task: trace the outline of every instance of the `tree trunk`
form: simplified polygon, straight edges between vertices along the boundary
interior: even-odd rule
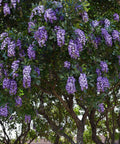
[[[84,130],[84,126],[82,126],[78,128],[77,131],[77,144],[83,144],[83,136]]]

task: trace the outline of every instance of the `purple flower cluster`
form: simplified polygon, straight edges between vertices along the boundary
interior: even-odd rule
[[[100,76],[101,76],[101,73],[100,69],[97,68],[96,71],[97,75]]]
[[[44,16],[45,21],[48,22],[49,21],[50,23],[54,23],[52,22],[57,20],[56,13],[50,8],[46,10]]]
[[[102,28],[101,30],[102,32],[103,37],[104,35],[106,45],[111,46],[112,46],[112,38],[110,34],[108,33],[106,29]]]
[[[5,2],[3,9],[4,14],[5,16],[9,14],[10,16],[10,9],[7,2],[6,4]]]
[[[88,13],[86,11],[82,13],[82,18],[85,23],[88,22]]]
[[[12,75],[13,73],[13,78],[14,78],[19,75],[15,73],[18,69],[19,67],[19,62],[21,61],[17,60],[15,62],[14,60],[11,66],[11,67],[13,70]]]
[[[75,41],[77,45],[77,49],[80,51],[84,50],[83,49],[82,43],[84,45],[85,45],[86,39],[85,35],[83,31],[79,29],[76,29],[75,32],[76,36],[77,34],[77,39]]]
[[[3,107],[4,106],[0,107],[0,116],[2,116],[7,117],[8,113],[7,104]]]
[[[10,85],[10,79],[8,78],[4,78],[3,83],[3,89],[9,89]]]
[[[98,76],[97,81],[97,92],[104,92],[105,88],[109,88],[110,86],[108,79],[105,77]]]
[[[23,87],[25,88],[29,88],[31,85],[31,79],[30,72],[31,74],[31,69],[30,65],[28,66],[24,66],[23,73]]]
[[[4,32],[0,34],[0,40],[3,40],[4,37],[8,37],[8,33],[6,32]]]
[[[100,66],[102,69],[101,68],[102,71],[107,73],[108,71],[108,66],[106,62],[101,61]]]
[[[119,22],[117,21],[119,21],[119,16],[116,12],[113,16],[115,21]]]
[[[9,93],[11,95],[15,95],[17,92],[17,84],[15,80],[11,80],[10,82]]]
[[[40,76],[40,69],[37,67],[36,66],[34,70],[37,72],[38,76]]]
[[[29,22],[28,25],[28,31],[29,33],[32,32],[33,27],[35,27],[35,24],[33,22]]]
[[[112,35],[114,41],[117,41],[115,40],[120,41],[119,34],[120,33],[116,30],[113,30]]]
[[[98,46],[101,42],[101,38],[99,37],[95,37],[94,41],[93,39],[93,44],[96,49],[98,48]]]
[[[100,112],[104,112],[104,107],[103,103],[102,103],[98,105],[99,109],[97,110]]]
[[[4,49],[7,45],[8,44],[9,46],[10,42],[10,38],[8,37],[6,37],[3,41],[1,45],[1,50],[5,50]]]
[[[75,79],[72,75],[70,78],[69,76],[67,82],[66,87],[66,91],[69,93],[67,94],[72,94],[76,92],[75,83]]]
[[[74,40],[71,39],[69,43],[68,50],[69,54],[71,57],[72,58],[77,59],[80,55],[79,56],[79,51],[77,45]]]
[[[59,26],[55,26],[54,28],[54,32],[55,30],[56,32],[62,28]]]
[[[70,69],[70,62],[66,61],[64,63],[64,67],[68,69]]]
[[[11,41],[9,45],[8,46],[8,57],[16,56],[15,55],[15,49],[16,45],[14,41]]]
[[[31,119],[31,115],[25,115],[25,123],[30,123]]]
[[[92,25],[94,28],[98,26],[99,25],[99,21],[95,20],[93,22],[92,20]]]
[[[65,41],[65,30],[63,29],[59,29],[57,32],[57,42],[58,46],[62,47],[64,45]]]
[[[32,19],[35,15],[42,16],[42,15],[44,12],[44,6],[42,5],[35,7],[32,11],[30,18],[31,21]]]
[[[44,26],[40,27],[39,27],[37,31],[34,33],[34,37],[38,42],[40,47],[41,47],[45,46],[45,42],[46,42],[48,37],[47,32],[48,31],[46,31]]]
[[[84,89],[88,89],[88,86],[86,74],[82,73],[80,73],[79,82],[82,92]]]
[[[16,106],[22,106],[22,101],[21,97],[18,96],[15,98]]]
[[[107,19],[104,20],[105,28],[108,28],[110,25],[110,21]]]
[[[35,50],[33,50],[33,45],[30,45],[27,50],[28,55],[29,59],[35,59],[36,54],[35,56]]]

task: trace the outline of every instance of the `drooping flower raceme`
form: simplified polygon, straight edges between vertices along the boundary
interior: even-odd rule
[[[6,4],[5,2],[3,9],[4,14],[5,16],[9,14],[10,14],[10,9],[7,2]]]
[[[0,49],[3,50],[4,50],[5,47],[10,44],[10,38],[8,37],[6,37],[3,41],[1,45],[1,48]]]
[[[113,16],[115,21],[119,22],[117,21],[119,21],[119,16],[116,12]]]
[[[110,46],[111,48],[112,44],[112,38],[110,34],[108,33],[106,29],[102,28],[101,30],[103,37],[104,35],[106,45]]]
[[[99,25],[99,21],[95,20],[93,22],[92,20],[92,25],[94,28],[98,26]]]
[[[114,41],[120,41],[119,35],[120,35],[118,31],[117,30],[113,30],[112,35]]]
[[[4,78],[3,83],[3,89],[9,89],[10,85],[10,79],[6,78]]]
[[[80,73],[79,82],[82,92],[84,89],[88,89],[88,86],[86,74],[82,73]]]
[[[42,16],[42,15],[44,12],[44,6],[42,5],[35,7],[32,11],[30,18],[31,21],[32,19],[35,15]]]
[[[82,13],[82,18],[85,23],[88,22],[88,13],[86,11]]]
[[[12,75],[13,73],[13,78],[17,77],[19,75],[15,73],[18,69],[19,67],[19,62],[21,61],[17,60],[15,62],[14,60],[11,66],[11,67],[13,70]]]
[[[62,47],[64,45],[65,41],[65,30],[63,29],[59,29],[57,32],[57,42],[58,46]]]
[[[32,30],[35,26],[36,25],[32,22],[28,22],[28,31],[29,33],[33,31]]]
[[[25,123],[30,123],[31,119],[31,115],[25,115]]]
[[[77,36],[76,40],[75,41],[77,45],[78,50],[81,51],[83,50],[83,46],[81,45],[85,45],[86,39],[85,35],[83,31],[79,29],[77,29],[76,28],[75,33]]]
[[[2,116],[7,117],[8,113],[7,104],[3,107],[2,105],[0,108],[0,116]]]
[[[11,95],[15,95],[17,92],[17,84],[15,80],[11,80],[10,83],[9,94]]]
[[[108,66],[106,62],[101,61],[100,64],[100,66],[102,71],[107,73],[108,71]]]
[[[38,76],[40,76],[40,69],[37,67],[36,66],[34,70],[37,72]]]
[[[44,16],[45,21],[47,22],[54,23],[52,22],[57,20],[56,13],[50,8],[46,10]]]
[[[96,71],[97,75],[100,76],[101,76],[101,73],[100,69],[97,68]]]
[[[66,61],[64,63],[64,67],[68,69],[70,69],[70,62]]]
[[[29,59],[35,59],[35,50],[33,50],[33,45],[30,45],[27,50],[28,55]]]
[[[23,73],[23,87],[25,88],[29,88],[31,85],[31,79],[30,72],[31,74],[31,69],[30,65],[28,66],[24,66]]]
[[[97,79],[97,92],[104,92],[105,90],[105,88],[109,88],[110,87],[109,80],[105,77],[99,76]]]
[[[46,42],[48,37],[47,32],[48,31],[46,31],[44,26],[41,27],[40,26],[36,32],[35,31],[34,37],[38,42],[40,47],[41,47],[45,46],[45,42]]]
[[[77,59],[80,55],[79,56],[79,51],[77,45],[74,40],[71,39],[68,46],[68,50],[69,54],[71,57],[72,58]]]
[[[15,48],[16,46],[14,41],[11,41],[9,45],[8,43],[8,57],[16,56],[15,55]]]
[[[15,98],[16,106],[22,106],[22,101],[21,97],[18,96]]]
[[[103,103],[102,103],[98,105],[99,109],[97,110],[100,112],[104,112],[104,107]]]
[[[106,28],[108,28],[110,25],[110,21],[107,19],[105,19],[104,22]]]
[[[66,90],[68,93],[69,94],[74,94],[76,92],[75,83],[75,79],[72,75],[70,78],[69,76],[67,82],[66,86]]]
[[[11,4],[14,8],[15,10],[16,6],[16,2],[18,1],[14,0],[11,0]]]
[[[0,40],[3,40],[4,37],[8,37],[8,33],[6,32],[4,32],[0,34]]]

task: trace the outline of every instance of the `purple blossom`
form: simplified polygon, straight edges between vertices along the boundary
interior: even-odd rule
[[[57,20],[56,13],[50,8],[46,10],[44,16],[45,21],[48,22],[49,21],[50,23],[54,23],[52,22]]]
[[[17,84],[15,80],[11,80],[10,83],[9,94],[11,95],[15,95],[17,92]]]
[[[82,92],[84,89],[88,89],[88,86],[86,74],[82,73],[80,73],[79,82]]]
[[[117,21],[119,21],[119,16],[116,12],[113,16],[115,21],[119,22]]]
[[[64,67],[68,69],[70,69],[70,62],[66,61],[64,63]]]
[[[82,18],[85,23],[88,22],[88,13],[86,11],[82,13]]]
[[[99,21],[95,20],[93,22],[92,20],[92,25],[94,28],[98,26],[99,25]]]
[[[31,69],[30,65],[28,66],[24,66],[23,73],[23,86],[24,88],[28,88],[31,87],[31,79],[30,72],[31,74]]]
[[[104,107],[103,103],[102,103],[98,105],[99,109],[97,110],[100,112],[104,112]]]
[[[10,85],[10,79],[8,78],[4,78],[3,83],[3,89],[9,89]]]
[[[85,35],[83,31],[79,29],[77,29],[76,28],[75,33],[77,36],[76,40],[75,41],[77,45],[78,50],[81,51],[83,50],[83,48],[82,44],[85,45],[86,39]]]
[[[37,67],[36,66],[34,70],[37,72],[38,76],[40,76],[40,69]]]
[[[11,4],[14,8],[15,10],[16,6],[16,0],[11,0]]]
[[[110,86],[108,79],[105,77],[101,77],[100,75],[97,79],[97,92],[104,92],[105,88],[109,88]]]
[[[99,37],[95,37],[95,39],[93,41],[94,46],[97,50],[99,44],[101,43],[101,38]]]
[[[28,22],[28,31],[29,33],[33,31],[32,30],[35,26],[36,25],[32,22]]]
[[[6,4],[5,2],[4,8],[3,6],[3,11],[5,16],[8,14],[10,14],[10,9],[7,2]]]
[[[97,68],[96,71],[97,75],[100,76],[101,76],[101,73],[100,69]]]
[[[0,116],[2,116],[7,117],[8,113],[7,104],[3,107],[2,105],[0,108]]]
[[[15,62],[14,60],[11,66],[12,70],[13,68],[13,72],[14,74],[15,70],[16,72],[19,67],[19,63],[20,61],[19,60],[15,60]]]
[[[58,46],[62,47],[64,45],[65,41],[65,30],[63,29],[61,29],[57,31],[57,42]]]
[[[66,91],[69,93],[67,94],[72,94],[76,92],[75,83],[75,79],[72,75],[70,78],[69,76],[67,82],[66,87]]]
[[[8,37],[8,33],[6,32],[4,32],[0,34],[0,40],[3,40],[4,37]]]
[[[3,41],[1,45],[1,50],[5,50],[4,49],[7,45],[8,44],[9,46],[10,42],[10,38],[8,37],[6,37]]]
[[[112,38],[110,34],[108,33],[106,29],[102,28],[101,31],[102,35],[104,36],[106,45],[111,46],[112,46]]]
[[[46,42],[48,37],[47,32],[48,31],[46,31],[44,26],[41,27],[40,26],[36,32],[35,31],[34,37],[38,42],[40,47],[41,47],[45,46],[45,42]]]
[[[116,42],[116,40],[120,41],[119,34],[120,33],[116,30],[113,30],[112,34],[113,40],[115,40]]]
[[[8,46],[8,57],[16,56],[15,55],[15,48],[16,46],[13,40],[11,43],[10,41],[10,44]]]
[[[15,98],[16,106],[22,106],[22,101],[21,97],[18,96]]]
[[[35,7],[32,11],[30,18],[31,21],[32,19],[35,15],[42,16],[42,15],[44,12],[44,6],[42,5]]]
[[[108,28],[110,25],[110,21],[107,19],[105,19],[104,22],[106,28]]]
[[[30,123],[31,119],[31,115],[25,115],[25,123]]]
[[[61,29],[61,27],[59,26],[54,26],[54,30],[57,31]]]
[[[33,50],[33,45],[30,45],[27,50],[28,55],[29,59],[35,59],[35,50]]]
[[[76,42],[71,39],[69,43],[68,50],[69,54],[71,57],[72,58],[77,59],[80,55],[79,56],[79,51],[76,43],[74,43]]]
[[[108,71],[108,66],[106,62],[101,61],[100,66],[102,69],[101,68],[102,71],[107,73]]]

